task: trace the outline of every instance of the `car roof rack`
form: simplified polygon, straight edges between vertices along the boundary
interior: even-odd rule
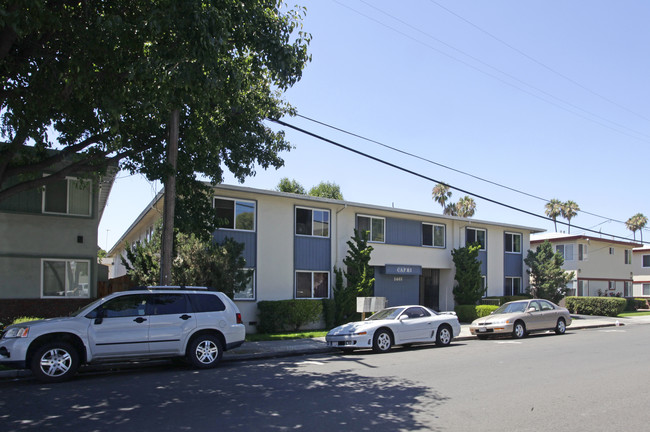
[[[182,285],[177,286],[140,286],[131,288],[128,290],[151,290],[149,291],[156,290],[190,290],[194,291],[195,290],[208,291],[209,289],[208,287],[188,286]]]

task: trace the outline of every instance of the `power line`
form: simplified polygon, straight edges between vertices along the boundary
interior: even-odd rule
[[[440,163],[386,144],[380,142],[340,128],[300,114],[296,114],[296,116],[357,138],[370,142],[397,152],[426,162],[473,178],[529,197],[545,202],[549,202],[549,199],[544,198],[512,187],[501,184],[455,168]],[[600,215],[583,210],[581,210],[582,213],[602,219],[606,220],[600,224],[611,221],[623,224],[625,224],[625,222],[608,217]]]
[[[498,76],[477,67],[466,61],[445,52],[425,42],[407,34],[387,24],[365,14],[337,0],[334,0],[334,2],[368,19],[424,46],[483,74],[493,78],[507,85],[586,120],[626,136],[646,143],[650,142],[650,136],[644,134],[610,120],[591,112],[560,98],[553,95],[489,64],[431,35],[380,9],[361,0],[369,6],[401,23],[449,48],[462,54],[486,67],[495,71],[546,96],[547,98],[521,87]],[[546,98],[553,99],[561,103],[555,102]],[[588,115],[574,111],[578,110]],[[610,125],[603,123],[602,121],[612,124]]]
[[[270,119],[269,120],[286,127],[290,128],[307,135],[335,146],[385,165],[412,175],[432,182],[441,184],[448,187],[483,200],[515,211],[548,221],[558,222],[563,225],[570,225],[561,221],[555,221],[551,218],[498,201],[454,186],[444,182],[437,180],[401,166],[363,152],[324,137],[315,133],[311,132],[278,119]],[[573,225],[574,228],[601,235],[604,233],[576,225]],[[629,241],[627,238],[620,236],[605,233],[606,236]]]

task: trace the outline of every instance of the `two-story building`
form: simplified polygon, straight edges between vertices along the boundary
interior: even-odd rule
[[[650,297],[650,245],[645,245],[645,246],[633,249],[633,271],[634,275],[633,280],[633,295],[636,297]]]
[[[354,229],[368,231],[373,250],[370,263],[375,269],[374,295],[387,298],[389,305],[420,304],[439,310],[453,310],[454,266],[450,250],[472,243],[479,243],[482,272],[488,295],[500,295],[524,292],[528,286],[523,258],[529,247],[530,234],[542,231],[533,228],[343,201],[236,186],[220,185],[214,187],[213,205],[224,225],[212,234],[216,242],[228,237],[245,244],[244,256],[253,277],[249,288],[235,294],[235,299],[244,316],[248,328],[256,323],[258,301],[267,300],[331,298],[334,267],[342,267]],[[162,195],[158,195],[145,209],[108,254],[113,261],[112,278],[127,273],[121,262],[125,244],[144,239],[152,233],[154,223],[161,217]]]
[[[0,202],[0,298],[2,302],[0,316],[12,316],[17,313],[43,317],[42,311],[47,310],[55,314],[69,312],[78,303],[88,302],[97,295],[97,283],[99,276],[97,260],[98,242],[98,225],[109,195],[114,179],[116,170],[112,169],[98,182],[81,178],[67,177],[43,187],[22,192]]]
[[[637,243],[613,240],[582,234],[575,235],[560,233],[544,233],[531,236],[531,248],[534,249],[542,243],[547,240],[553,245],[555,251],[562,253],[564,260],[563,270],[573,272],[573,279],[569,284],[568,295],[583,296],[632,296],[632,289],[634,272],[633,259],[633,249],[641,245]]]

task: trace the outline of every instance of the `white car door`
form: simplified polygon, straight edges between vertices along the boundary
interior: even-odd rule
[[[410,307],[405,310],[399,318],[400,322],[399,331],[400,334],[397,343],[424,341],[427,341],[432,339],[431,335],[434,333],[435,327],[430,313],[421,307]]]
[[[155,355],[170,354],[180,355],[183,354],[185,344],[184,343],[188,336],[196,327],[196,314],[192,312],[186,294],[159,293],[153,295],[153,301],[150,306],[149,343],[150,352]]]
[[[91,317],[88,332],[88,339],[93,358],[104,358],[131,357],[149,354],[149,317],[147,313],[147,305],[148,295],[142,294],[129,294],[114,298],[99,306],[86,317]]]

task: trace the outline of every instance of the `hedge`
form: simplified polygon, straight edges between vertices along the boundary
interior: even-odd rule
[[[572,313],[590,315],[609,316],[613,317],[617,316],[625,310],[627,303],[626,299],[615,297],[583,297],[569,296],[565,298],[566,302],[566,308]]]
[[[488,305],[458,305],[454,308],[460,322],[469,323],[478,318],[490,315],[490,313],[499,308],[498,306]]]
[[[323,302],[316,300],[282,300],[278,301],[262,301],[258,303],[259,317],[257,328],[258,332],[263,333],[272,333],[286,331],[290,330],[297,331],[303,326],[307,324],[312,323],[320,319],[323,313]]]

